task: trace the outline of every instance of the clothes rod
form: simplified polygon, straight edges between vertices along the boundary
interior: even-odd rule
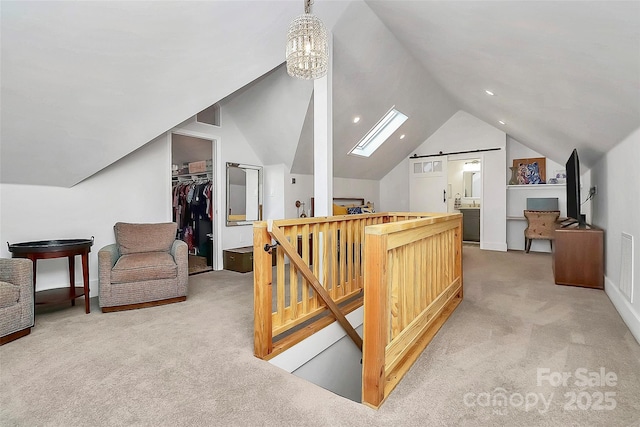
[[[446,155],[464,154],[473,153],[477,153],[484,152],[501,150],[501,148],[491,148],[487,149],[482,149],[463,151],[444,153],[441,151],[437,154],[433,154],[417,156],[419,155],[415,154],[414,155],[409,157],[411,159],[423,158],[430,157],[436,157]]]

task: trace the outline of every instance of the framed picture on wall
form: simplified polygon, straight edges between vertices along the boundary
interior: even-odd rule
[[[540,158],[533,158],[513,159],[513,167],[518,169],[517,175],[518,185],[537,184],[546,184],[546,160],[545,156]]]

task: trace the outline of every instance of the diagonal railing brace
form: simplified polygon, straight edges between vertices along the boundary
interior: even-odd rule
[[[355,330],[346,318],[340,309],[327,292],[304,261],[299,255],[294,247],[287,239],[282,230],[271,222],[268,225],[268,230],[271,235],[282,247],[285,253],[303,276],[311,285],[324,304],[330,311],[359,349],[362,352],[363,343],[362,339]]]

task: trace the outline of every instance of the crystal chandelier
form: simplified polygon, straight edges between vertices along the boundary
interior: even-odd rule
[[[305,13],[295,18],[289,26],[288,33],[286,52],[287,71],[290,76],[308,80],[321,78],[326,75],[328,64],[328,45],[326,28],[320,19],[310,13],[312,0],[305,0]]]

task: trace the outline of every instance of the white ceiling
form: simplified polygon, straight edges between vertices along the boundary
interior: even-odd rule
[[[456,100],[461,108],[497,127],[503,128],[509,135],[562,165],[574,147],[579,148],[581,160],[589,167],[604,153],[640,126],[640,2],[633,1],[392,1],[366,0],[368,4],[406,48],[411,50],[424,67]],[[486,88],[497,95],[491,98],[484,93]],[[498,120],[506,121],[506,127],[498,124]]]
[[[307,82],[286,81],[280,68],[249,86],[245,86],[280,65],[284,58],[284,35],[291,19],[302,12],[302,1],[264,1],[162,2],[1,2],[1,182],[72,186],[221,99],[265,164],[285,163],[295,172],[310,172],[310,90]],[[410,153],[460,108],[503,130],[521,142],[561,164],[576,146],[586,167],[640,125],[640,2],[576,2],[340,1],[316,0],[313,10],[334,33],[334,171],[337,176],[379,179]],[[399,132],[408,134],[406,139],[383,148],[368,161],[345,154],[393,104],[411,117]],[[350,121],[355,113],[363,118],[357,126]],[[483,90],[492,89],[497,95],[489,98]]]

